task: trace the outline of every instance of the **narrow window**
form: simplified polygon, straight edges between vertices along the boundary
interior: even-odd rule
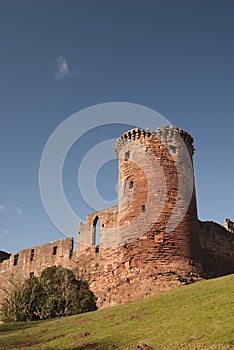
[[[126,152],[125,152],[124,156],[124,160],[128,160],[130,157],[130,152],[128,151]]]
[[[146,210],[145,205],[142,205],[142,212],[145,212]]]
[[[176,146],[170,145],[170,153],[175,154],[176,152]]]
[[[74,241],[72,238],[72,244],[69,254],[69,259],[72,259],[74,247]]]
[[[98,216],[96,216],[93,223],[93,244],[96,245],[94,246],[99,245],[100,241],[100,220]]]
[[[54,246],[53,249],[53,253],[51,254],[56,255],[57,253],[57,246]]]
[[[13,266],[17,266],[19,257],[19,254],[15,254],[17,255],[14,255],[14,259]]]
[[[129,189],[132,189],[133,187],[133,181],[130,181],[129,184]]]
[[[95,245],[95,246],[100,244],[100,220],[98,216],[96,216],[93,222],[93,245]]]
[[[95,248],[95,253],[99,253],[99,245],[96,245]]]
[[[34,249],[31,249],[30,260],[31,261],[33,261],[34,257]]]
[[[34,272],[30,272],[30,278],[33,278],[34,276]]]

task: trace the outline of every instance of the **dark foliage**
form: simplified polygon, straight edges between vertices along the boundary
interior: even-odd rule
[[[21,286],[17,286],[4,300],[1,311],[3,320],[8,321],[29,321],[33,320],[67,316],[81,313],[96,310],[96,299],[94,295],[89,289],[88,284],[84,281],[77,280],[71,270],[61,267],[50,267],[43,270],[40,277],[32,277],[26,280]]]

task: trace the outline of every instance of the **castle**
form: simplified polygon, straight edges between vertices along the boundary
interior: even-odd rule
[[[86,222],[78,225],[78,236],[76,249],[74,251],[72,238],[67,238],[20,251],[12,255],[0,251],[0,284],[11,274],[22,274],[26,277],[39,274],[45,267],[57,265],[75,269],[78,274],[84,273],[89,280],[90,286],[97,298],[98,307],[103,308],[136,300],[173,288],[200,280],[234,273],[234,224],[227,218],[224,226],[208,221],[202,222],[198,219],[196,201],[193,165],[193,138],[186,131],[170,126],[165,126],[153,132],[136,128],[125,133],[116,141],[116,153],[119,165],[118,198],[119,205],[87,215]],[[100,243],[97,238],[97,225],[100,221]]]

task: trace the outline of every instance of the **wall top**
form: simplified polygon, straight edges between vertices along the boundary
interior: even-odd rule
[[[179,136],[177,135],[180,135],[188,147],[190,147],[193,155],[195,150],[193,144],[194,139],[193,138],[190,134],[183,130],[179,128],[177,128],[173,126],[162,126],[161,128],[157,128],[155,132],[150,132],[148,128],[144,129],[134,128],[126,132],[122,135],[119,138],[116,143],[115,152],[116,150],[117,157],[121,146],[121,144],[127,141],[141,140],[146,139],[150,139],[154,136],[160,139],[175,138]]]

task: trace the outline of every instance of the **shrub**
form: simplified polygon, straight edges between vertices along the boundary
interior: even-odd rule
[[[71,270],[61,267],[49,267],[42,271],[40,277],[31,277],[28,279],[20,286],[15,287],[13,291],[5,298],[2,304],[2,319],[5,321],[28,321],[40,319],[45,319],[57,317],[61,317],[96,310],[96,299],[94,295],[90,290],[87,283],[85,281],[77,280]]]

